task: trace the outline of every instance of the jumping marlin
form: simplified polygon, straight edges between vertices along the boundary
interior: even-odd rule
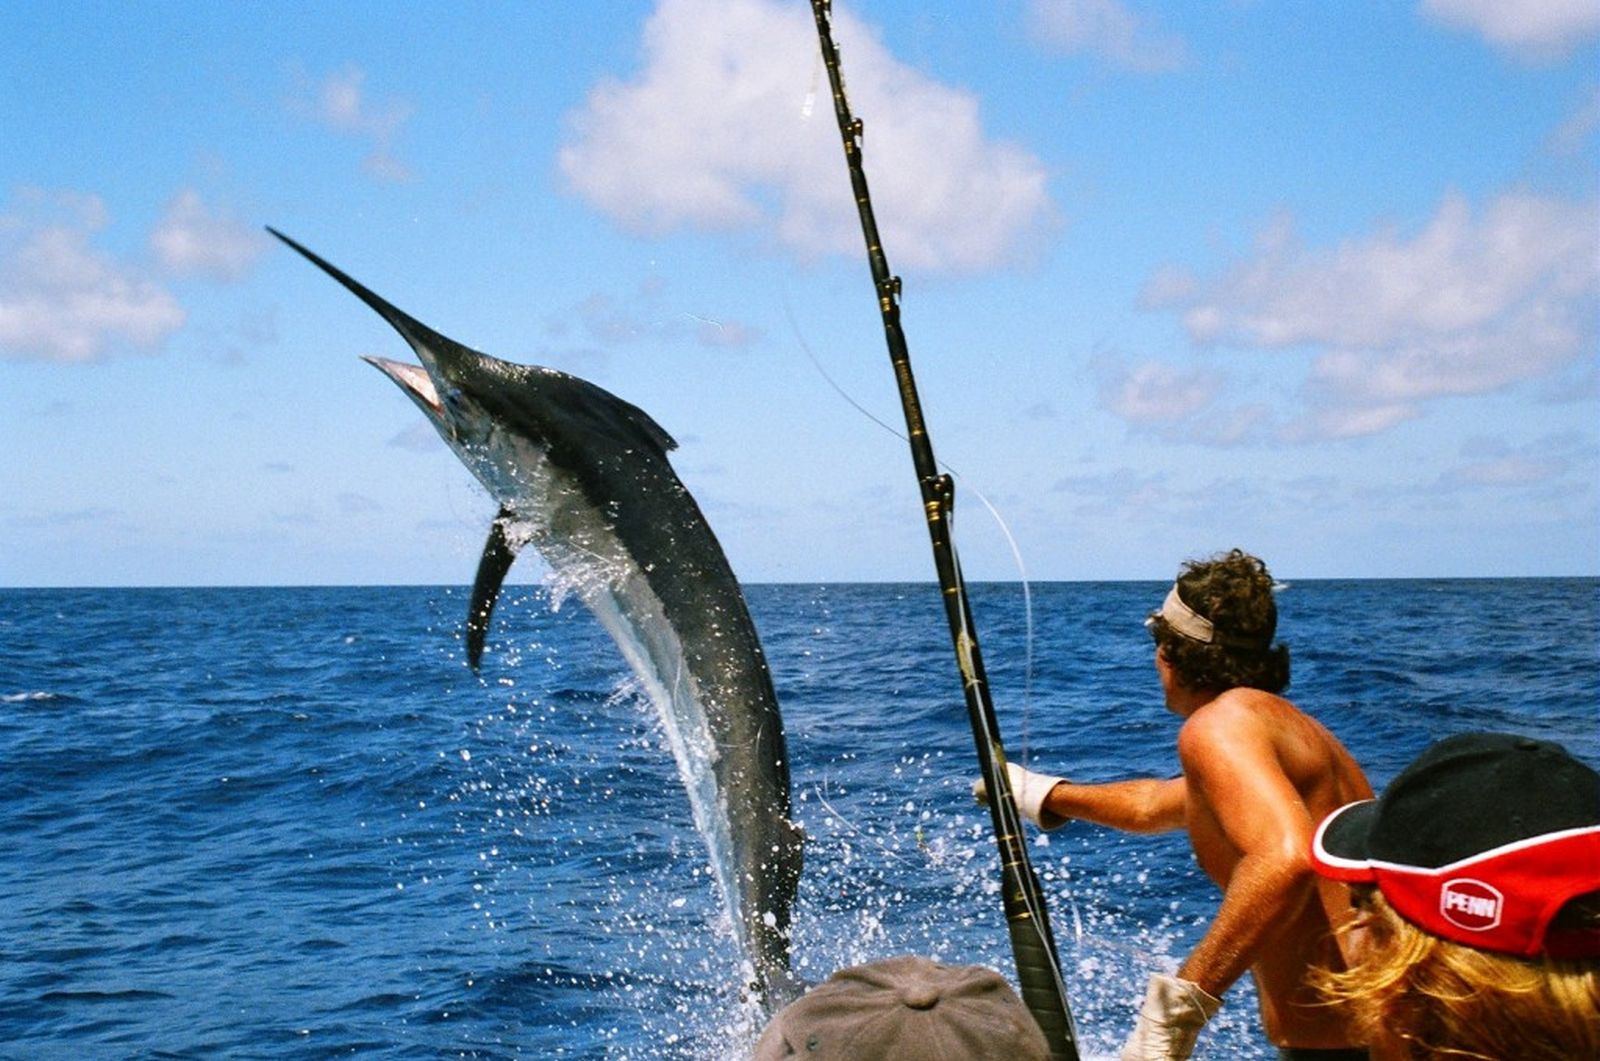
[[[418,405],[445,441],[499,503],[476,575],[467,625],[468,661],[477,669],[500,586],[520,548],[530,543],[604,625],[657,707],[740,942],[753,965],[753,990],[770,1010],[795,992],[789,973],[790,913],[801,869],[802,837],[790,820],[790,781],[782,722],[765,656],[735,577],[709,525],[666,459],[675,441],[645,412],[589,382],[551,369],[510,363],[479,353],[428,328],[287,236],[268,230],[363,300],[400,333],[421,361],[420,366],[367,356]]]

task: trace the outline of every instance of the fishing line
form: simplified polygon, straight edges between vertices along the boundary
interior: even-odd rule
[[[1005,519],[998,509],[981,490],[965,481],[963,475],[940,458],[937,463],[955,479],[960,480],[984,506],[1005,539],[1018,574],[1024,598],[1025,637],[1024,650],[1024,681],[1021,734],[1022,762],[1029,763],[1031,702],[1034,667],[1035,628],[1031,584],[1020,548]],[[814,369],[843,400],[866,418],[903,443],[909,442],[903,432],[879,417],[848,393],[826,369],[805,339],[785,294],[782,307],[795,339]],[[956,517],[952,511],[950,518],[953,527]]]
[[[1023,590],[1025,631],[1024,654],[1024,682],[1021,725],[1021,762],[1030,763],[1030,729],[1034,667],[1035,628],[1031,584],[1020,548],[1006,521],[998,509],[980,489],[966,482],[961,474],[942,459],[936,458],[938,465],[969,488],[987,510],[1006,541]],[[826,369],[804,338],[785,290],[782,302],[785,315],[795,339],[814,369],[843,400],[866,418],[903,443],[909,442],[904,433],[872,412],[845,390]],[[800,109],[801,122],[812,120],[821,79],[826,65],[820,52],[813,57],[810,82]],[[788,164],[792,172],[795,162],[791,156]]]
[[[1040,925],[1048,923],[1047,913],[1041,906],[1037,904],[1033,895],[1025,890],[1019,896],[1029,911],[1029,915]],[[963,635],[975,639],[975,634],[963,616],[961,628]],[[961,573],[959,555],[953,555],[957,571],[957,578],[964,583],[964,577]],[[1076,918],[1076,908],[1075,904],[1071,907]],[[952,545],[952,554],[956,554]]]
[[[829,802],[825,795],[826,787],[826,779],[821,784],[813,788],[813,792],[819,802],[830,815],[851,832],[863,840],[871,843],[880,849],[883,853],[904,864],[915,866],[915,863],[901,855],[873,836],[865,832],[851,822]]]
[[[813,114],[821,77],[824,69],[824,64],[821,53],[813,54],[813,59],[810,83],[800,111],[801,121],[809,121]],[[793,164],[791,158],[791,170]]]

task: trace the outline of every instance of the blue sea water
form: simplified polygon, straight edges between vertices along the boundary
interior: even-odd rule
[[[466,591],[440,588],[0,590],[0,1056],[22,1058],[741,1058],[756,1028],[738,996],[738,960],[670,752],[614,647],[585,611],[529,588],[505,600],[481,678],[460,659]],[[972,803],[973,743],[933,585],[750,586],[747,593],[776,677],[793,760],[796,815],[810,834],[793,948],[802,976],[818,980],[842,965],[908,950],[1011,970],[987,814]],[[1600,583],[1593,579],[1299,582],[1280,592],[1281,633],[1294,652],[1292,696],[1342,737],[1380,786],[1433,738],[1469,728],[1507,729],[1556,740],[1600,764]],[[1030,625],[1019,585],[977,585],[973,600],[1010,753],[1086,780],[1174,773],[1176,720],[1162,710],[1142,617],[1160,602],[1164,584],[1036,584]],[[1115,1054],[1148,969],[1177,960],[1201,933],[1218,897],[1190,862],[1183,836],[1135,837],[1077,825],[1033,841],[1083,1042],[1092,1057]],[[1247,984],[1238,986],[1201,1043],[1200,1058],[1266,1057]]]

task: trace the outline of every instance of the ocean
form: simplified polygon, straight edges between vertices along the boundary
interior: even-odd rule
[[[739,959],[664,736],[609,638],[576,602],[556,607],[538,587],[512,587],[502,601],[481,677],[462,662],[465,588],[0,589],[0,1055],[9,1058],[742,1058],[757,1028],[739,998]],[[976,757],[935,585],[747,586],[785,714],[797,817],[810,836],[795,921],[794,961],[812,981],[850,963],[907,951],[1012,971],[987,816],[970,795]],[[1293,651],[1291,696],[1343,739],[1380,787],[1433,738],[1468,729],[1511,730],[1557,741],[1600,765],[1600,580],[1299,581],[1280,590],[1280,634]],[[1143,617],[1161,602],[1163,582],[973,586],[974,607],[1009,755],[1085,780],[1174,773],[1177,720],[1163,711]],[[1086,1055],[1111,1057],[1127,1031],[1148,970],[1173,964],[1202,933],[1218,895],[1192,864],[1182,834],[1139,838],[1077,824],[1032,841]],[[1266,1058],[1249,985],[1238,985],[1200,1043],[1200,1058]]]

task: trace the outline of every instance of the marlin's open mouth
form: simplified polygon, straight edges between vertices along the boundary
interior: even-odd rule
[[[429,408],[436,417],[443,418],[444,411],[432,378],[422,366],[399,362],[375,356],[364,356],[363,359],[377,368],[399,385],[413,399]]]

